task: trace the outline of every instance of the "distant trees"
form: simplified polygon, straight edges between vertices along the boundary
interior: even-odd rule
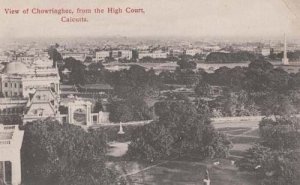
[[[106,168],[105,163],[106,141],[104,133],[93,131],[86,132],[81,128],[73,125],[65,124],[64,125],[52,120],[48,120],[40,122],[28,123],[25,127],[25,133],[21,153],[23,174],[23,180],[25,184],[38,185],[42,184],[47,185],[66,185],[99,184],[104,184],[108,185],[117,183],[116,175],[113,171]]]
[[[71,71],[69,79],[69,83],[74,84],[84,84],[86,83],[85,72],[85,65],[82,64],[81,61],[75,59],[71,57],[65,59],[65,63],[64,68],[66,68],[70,70]]]
[[[189,70],[196,69],[197,65],[196,62],[192,61],[189,61],[182,59],[177,62],[177,63],[180,69],[186,70],[191,69]]]
[[[262,56],[258,56],[253,53],[251,53],[247,51],[237,51],[239,52],[229,53],[217,52],[213,52],[209,53],[207,57],[206,58],[206,62],[211,63],[227,63],[242,62],[253,61],[259,57],[263,57]]]
[[[207,158],[226,157],[229,150],[230,143],[224,135],[216,131],[210,123],[208,116],[203,114],[199,114],[194,106],[190,102],[183,100],[172,100],[168,101],[162,102],[155,104],[155,113],[159,116],[159,120],[139,128],[132,134],[132,143],[129,145],[128,156],[138,159],[151,161],[173,157],[178,157],[188,155],[195,155],[200,158]]]
[[[63,60],[62,56],[61,55],[57,50],[57,48],[60,46],[57,44],[54,45],[49,47],[48,50],[48,54],[53,61],[53,67],[55,67],[55,66],[58,62]]]

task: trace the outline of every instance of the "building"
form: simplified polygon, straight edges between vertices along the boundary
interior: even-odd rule
[[[62,55],[63,59],[69,58],[71,57],[75,59],[80,61],[84,61],[86,57],[86,54],[85,53],[69,52],[63,52]]]
[[[59,110],[58,112],[59,104],[59,98],[56,94],[55,95],[51,89],[43,88],[44,89],[39,88],[41,89],[37,89],[33,95],[33,96],[28,99],[27,104],[25,108],[24,113],[23,123],[25,123],[33,121],[39,119],[45,119],[49,117],[58,118],[59,116]]]
[[[187,55],[195,56],[196,54],[200,54],[203,52],[199,49],[187,49],[185,52],[186,56]]]
[[[60,79],[58,69],[56,68],[28,68],[24,63],[20,62],[12,62],[8,63],[0,74],[0,92],[3,97],[21,97],[28,98],[29,94],[33,94],[36,89],[46,87],[51,87],[55,93],[59,94],[59,83]]]
[[[149,52],[141,52],[138,54],[138,58],[141,59],[147,57],[153,58],[156,59],[160,58],[163,59],[168,57],[168,53],[164,52],[151,52],[153,53]]]
[[[132,51],[130,50],[121,50],[121,52],[120,50],[121,54],[120,58],[127,59],[129,60],[132,59]]]
[[[9,125],[5,126],[1,124],[0,125],[0,178],[0,182],[2,181],[6,184],[17,185],[21,184],[21,160],[20,151],[22,144],[23,139],[24,131],[19,130],[18,126],[14,125]]]
[[[96,52],[96,60],[97,62],[105,60],[105,58],[110,57],[110,51],[100,51]]]
[[[261,48],[261,54],[265,57],[271,56],[270,55],[271,53],[271,49],[269,48]]]
[[[93,113],[92,108],[92,102],[88,100],[83,98],[79,98],[75,96],[70,95],[68,98],[64,98],[60,103],[61,106],[66,108],[67,112],[66,114],[60,114],[60,121],[63,123],[67,123],[76,125],[84,127],[88,127],[99,124],[108,123],[109,121],[109,113],[100,111],[100,112]]]

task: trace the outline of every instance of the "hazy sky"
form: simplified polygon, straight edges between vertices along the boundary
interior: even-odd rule
[[[31,37],[49,37],[82,36],[178,36],[204,37],[206,36],[227,37],[276,37],[281,36],[286,32],[289,36],[300,37],[300,0],[81,0],[1,0],[0,5],[0,37],[8,38]],[[101,8],[114,7],[126,8],[127,7],[144,8],[146,14],[140,14],[134,15],[126,14],[112,15],[114,14],[94,15],[96,14],[84,16],[89,19],[89,23],[62,23],[60,20],[61,15],[6,15],[3,8],[16,8],[21,9],[34,8],[89,8],[93,9],[97,7]],[[77,14],[72,17],[81,17],[85,15]]]

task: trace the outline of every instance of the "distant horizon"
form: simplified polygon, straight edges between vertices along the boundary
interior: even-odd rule
[[[121,39],[142,40],[140,41],[147,40],[156,40],[165,41],[176,40],[181,41],[204,42],[208,41],[229,42],[256,42],[279,41],[283,42],[284,40],[284,33],[280,36],[267,37],[261,36],[242,36],[238,37],[224,36],[214,36],[216,37],[210,36],[175,36],[131,36],[119,35],[115,35],[87,36],[45,36],[37,37],[31,36],[11,38],[3,38],[0,40],[5,41],[12,41],[21,40],[36,41],[59,40],[71,40],[76,39],[80,40],[85,39]],[[300,37],[292,36],[287,35],[287,41],[291,43],[294,42],[299,42],[300,45]]]

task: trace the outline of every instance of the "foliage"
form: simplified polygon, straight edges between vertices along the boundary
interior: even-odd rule
[[[253,101],[249,96],[249,94],[245,91],[241,91],[237,92],[229,92],[224,94],[226,95],[219,97],[218,97],[214,100],[212,105],[211,106],[212,108],[219,109],[222,113],[222,115],[227,116],[252,116],[259,115],[260,113],[259,109]]]
[[[65,59],[65,66],[63,66],[71,71],[70,76],[69,83],[74,84],[85,84],[86,81],[85,76],[85,66],[81,63],[82,62],[71,57]]]
[[[135,98],[137,99],[131,98],[133,99],[128,99],[125,101],[113,101],[111,105],[110,106],[110,115],[109,117],[110,121],[115,122],[126,122],[131,121],[148,120],[152,119],[153,115],[151,110],[142,98]]]
[[[66,125],[59,124],[57,121],[47,120],[45,121],[29,123],[25,126],[25,133],[21,152],[23,175],[24,183],[32,185],[36,184],[55,185],[80,185],[84,184],[88,185],[95,184],[116,184],[116,177],[114,172],[106,168],[105,165],[106,139],[103,133],[94,131],[86,132],[81,128],[73,125],[65,124]]]
[[[57,49],[59,46],[57,43],[56,45],[49,47],[47,51],[49,56],[51,57],[49,58],[53,60],[53,67],[60,61],[64,60],[63,59],[61,55],[57,50]]]
[[[251,53],[247,51],[238,51],[240,52],[229,53],[215,52],[211,52],[206,58],[206,62],[213,63],[232,63],[237,62],[254,61],[257,57],[261,57],[259,56],[258,56],[253,53]]]
[[[170,100],[163,102],[155,103],[155,113],[159,116],[159,120],[139,128],[132,134],[132,141],[129,147],[128,156],[144,160],[153,161],[155,160],[186,155],[196,154],[200,158],[208,158],[226,157],[229,149],[230,143],[224,135],[216,131],[210,122],[208,116],[199,114],[194,106],[189,102],[185,100]]]
[[[236,165],[242,170],[251,171],[256,173],[262,180],[262,185],[280,185],[284,184],[291,185],[297,185],[297,179],[300,175],[299,170],[297,166],[299,154],[293,151],[289,150],[273,150],[270,148],[259,145],[255,145],[254,147],[250,148],[247,152],[245,157],[237,161]]]
[[[191,69],[189,70],[193,69],[196,69],[197,65],[196,62],[192,61],[189,61],[182,59],[177,62],[177,63],[180,69]]]
[[[115,91],[115,92],[118,96],[123,98],[136,97],[143,97],[141,98],[150,97],[154,97],[158,95],[158,88],[159,88],[161,84],[159,79],[158,78],[155,74],[153,70],[146,71],[143,67],[136,65],[132,65],[129,70],[125,70],[117,71],[113,73],[110,74],[110,81],[109,83],[114,87]]]
[[[264,118],[259,124],[259,129],[263,145],[267,146],[273,149],[280,150],[289,149],[293,149],[299,147],[300,141],[299,143],[300,135],[298,131],[300,127],[298,118],[277,118],[275,121],[271,119],[267,118]]]
[[[210,94],[210,85],[204,81],[200,81],[195,88],[195,92],[197,96],[204,97],[208,97]]]
[[[275,120],[268,118],[262,120],[259,125],[259,129],[261,137],[261,142],[248,150],[245,156],[237,162],[237,165],[241,170],[252,171],[256,172],[261,179],[262,185],[283,185],[281,184],[295,185],[299,184],[300,167],[299,158],[299,137],[300,135],[298,131],[300,127],[299,123],[299,119],[294,117],[282,117]]]

